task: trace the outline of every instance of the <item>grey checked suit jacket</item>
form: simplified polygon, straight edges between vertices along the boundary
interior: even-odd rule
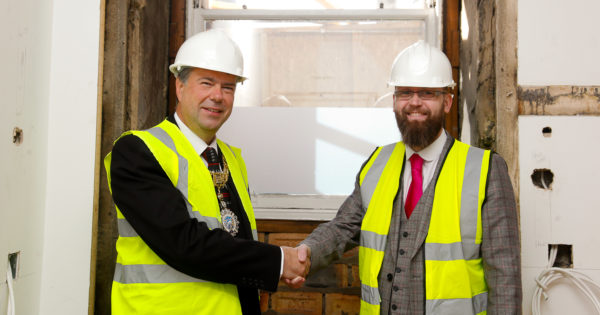
[[[405,217],[402,199],[402,179],[396,198],[382,267],[379,278],[379,289],[382,300],[381,307],[381,314],[425,314],[424,249],[424,241],[427,234],[433,201],[436,181],[447,153],[455,140],[448,135],[432,180],[426,189],[409,220]],[[506,164],[498,154],[492,154],[485,199],[482,211],[483,239],[481,248],[485,271],[485,277],[489,288],[487,314],[521,314],[522,300],[519,234],[515,200]],[[342,205],[334,219],[319,226],[302,242],[311,248],[311,273],[329,264],[340,257],[346,251],[358,245],[362,220],[365,210],[363,206],[357,174],[355,189]]]

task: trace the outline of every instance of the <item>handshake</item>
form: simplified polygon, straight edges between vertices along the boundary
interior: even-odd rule
[[[303,244],[295,248],[284,246],[281,247],[284,254],[284,261],[283,272],[281,278],[291,288],[298,288],[302,286],[310,269],[310,248]]]

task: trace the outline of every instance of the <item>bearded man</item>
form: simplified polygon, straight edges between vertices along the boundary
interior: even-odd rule
[[[359,246],[359,272],[361,284],[361,314],[520,314],[522,297],[519,234],[515,200],[506,164],[498,154],[456,141],[444,130],[443,122],[452,105],[452,89],[455,85],[449,60],[440,50],[421,41],[405,49],[397,56],[392,68],[390,85],[395,87],[394,110],[403,141],[377,148],[363,165],[356,178],[355,189],[342,205],[334,219],[319,226],[298,247],[300,260],[309,260],[311,273],[339,258],[349,249]],[[294,281],[287,281],[290,286],[297,287]]]

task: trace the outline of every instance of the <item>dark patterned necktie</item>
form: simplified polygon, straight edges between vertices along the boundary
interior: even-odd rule
[[[207,161],[209,170],[215,172],[219,172],[221,171],[220,166],[220,160],[218,155],[215,149],[211,147],[207,147],[203,153],[201,154],[203,158]]]
[[[229,233],[234,236],[239,232],[239,221],[236,215],[231,209],[231,195],[227,184],[229,171],[225,164],[222,172],[221,167],[221,160],[215,149],[211,147],[207,147],[205,151],[201,154],[208,164],[208,168],[211,173],[215,187],[215,189],[219,203],[223,227]],[[223,185],[218,185],[214,178],[220,174],[227,174]]]

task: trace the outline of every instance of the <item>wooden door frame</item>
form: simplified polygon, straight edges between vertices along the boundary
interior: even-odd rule
[[[89,314],[110,314],[110,295],[116,259],[115,243],[118,236],[116,212],[108,187],[106,174],[102,160],[112,149],[113,142],[125,131],[132,129],[146,129],[160,122],[167,114],[167,100],[169,23],[170,1],[118,0],[104,0],[102,4],[104,22],[102,28],[101,63],[101,122],[99,130],[100,135],[97,155],[96,190],[93,226],[90,278]]]
[[[123,132],[130,129],[142,129],[150,127],[162,120],[166,114],[174,112],[176,101],[174,90],[174,78],[167,72],[167,65],[173,63],[178,49],[185,40],[186,12],[186,0],[178,0],[150,2],[138,0],[104,0],[102,9],[105,16],[102,30],[101,79],[101,125],[99,129],[99,138],[96,188],[92,252],[92,260],[90,274],[90,300],[89,314],[110,314],[110,293],[116,256],[115,243],[117,238],[116,217],[111,195],[108,190],[105,170],[101,161],[112,148],[113,141]],[[454,81],[458,82],[460,26],[460,0],[444,0],[443,5],[443,49],[449,57],[453,68]],[[452,110],[446,120],[446,127],[453,137],[459,137],[459,110],[457,104],[459,89],[456,88]],[[274,225],[266,221],[259,225],[266,229]]]
[[[460,109],[458,104],[460,89],[460,29],[460,22],[461,0],[444,0],[442,10],[442,49],[449,58],[452,68],[453,78],[457,85],[454,89],[454,94],[452,107],[450,113],[446,117],[445,125],[447,130],[454,138],[459,139],[461,132],[460,127]]]

